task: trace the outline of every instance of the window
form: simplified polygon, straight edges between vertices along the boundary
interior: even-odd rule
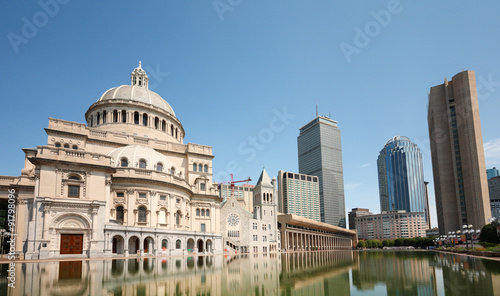
[[[263,224],[262,226],[262,230],[265,231],[267,230],[266,224]]]
[[[207,173],[208,173],[208,165],[204,165],[204,172]]]
[[[139,124],[139,114],[138,112],[134,112],[134,124]]]
[[[145,199],[147,197],[146,194],[147,193],[139,193],[139,198],[144,198]]]
[[[200,216],[200,209],[196,209],[196,216]]]
[[[162,242],[162,249],[167,249],[168,244],[168,240],[167,239],[163,239]]]
[[[205,191],[206,189],[206,184],[204,183],[200,183],[200,189],[201,191]]]
[[[120,222],[122,225],[124,221],[124,210],[123,206],[118,206],[116,209],[116,220]]]
[[[142,159],[140,159],[139,162],[139,168],[145,169],[146,167],[146,160]]]
[[[164,195],[160,195],[160,200],[162,201],[166,201],[166,196]]]
[[[180,222],[181,214],[179,210],[176,214],[176,224],[179,225],[180,225]]]
[[[162,131],[165,132],[166,130],[166,122],[164,119],[162,122]]]
[[[68,197],[80,198],[79,197],[80,185],[68,185]]]
[[[116,195],[118,197],[124,197],[124,192],[117,192]]]
[[[258,229],[258,227],[257,223],[253,223],[253,229],[256,230]]]
[[[170,170],[171,174],[174,175],[175,175],[176,169],[175,171],[175,167],[172,167]]]
[[[207,218],[208,217],[211,215],[209,214],[210,210],[208,208],[205,213]]]
[[[126,110],[122,110],[121,113],[122,111],[122,123],[126,123]]]
[[[157,117],[155,117],[154,126],[155,124],[155,129],[159,129],[159,118]]]
[[[197,170],[197,164],[195,163],[193,163],[193,171],[196,172]]]
[[[166,224],[166,210],[163,208],[161,208],[159,212],[159,215],[158,219],[160,220],[158,220],[160,224]]]
[[[253,235],[253,241],[258,241],[258,235]]]
[[[205,224],[206,223],[201,223],[201,232],[205,232],[206,227]]]
[[[79,180],[81,179],[77,176],[71,176],[67,179],[72,180]]]
[[[58,148],[62,147],[61,146],[61,144],[57,142],[56,144],[55,142],[55,147]]]
[[[171,135],[174,136],[174,128],[172,124],[171,127]]]
[[[70,148],[69,144],[64,144],[64,148],[70,149],[68,148]]]
[[[97,114],[97,125],[101,124],[100,123],[100,120],[101,116],[99,112]]]
[[[178,128],[176,128],[175,131],[175,138],[178,139]]]
[[[116,123],[118,122],[118,112],[119,111],[115,110],[113,112],[112,118],[113,116],[113,122]]]
[[[103,111],[103,123],[106,123],[107,116],[107,112],[105,111]]]
[[[160,162],[158,162],[156,168],[156,170],[161,172],[162,170],[163,172],[163,164]]]
[[[122,158],[121,161],[120,166],[123,167],[128,167],[128,159],[126,158]]]
[[[203,208],[201,211],[201,216],[204,217],[205,215],[205,211]]]
[[[177,240],[176,243],[176,249],[181,249],[181,240]]]
[[[146,126],[148,125],[148,115],[145,113],[143,113],[143,125]]]
[[[263,241],[266,242],[267,242],[267,236],[263,235]]]
[[[77,145],[73,145],[72,148],[72,149],[77,150],[78,148],[78,146]]]
[[[139,207],[138,212],[138,222],[141,223],[146,223],[146,208],[144,207]]]
[[[199,168],[198,166],[200,172],[204,171],[202,169],[202,164],[199,164]]]
[[[176,200],[177,205],[178,204],[182,201],[178,198]]]

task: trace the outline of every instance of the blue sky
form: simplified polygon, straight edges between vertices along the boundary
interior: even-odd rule
[[[498,131],[498,111],[500,107],[500,31],[500,3],[496,1],[465,2],[447,1],[252,1],[246,0],[194,1],[24,1],[2,1],[0,12],[0,45],[3,74],[0,80],[0,95],[2,102],[0,157],[0,175],[19,175],[24,161],[23,148],[47,144],[44,129],[48,124],[48,116],[83,123],[85,110],[109,88],[130,83],[129,76],[140,60],[150,79],[150,87],[170,103],[186,130],[185,141],[213,146],[215,181],[232,173],[240,180],[249,176],[256,182],[263,165],[272,176],[279,170],[298,171],[297,138],[299,128],[314,118],[316,101],[321,115],[329,115],[338,122],[342,137],[346,214],[352,207],[365,207],[379,213],[378,185],[376,159],[385,142],[395,135],[406,135],[423,150],[425,178],[430,181],[432,217],[436,226],[435,207],[426,112],[429,89],[464,69],[476,71],[483,138],[487,167],[500,166],[500,135]],[[252,138],[257,138],[257,145],[249,144]]]

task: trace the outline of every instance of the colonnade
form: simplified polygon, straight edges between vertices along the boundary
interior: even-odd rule
[[[286,251],[300,251],[323,250],[343,250],[352,248],[352,240],[351,238],[322,233],[304,232],[287,229],[284,236],[282,234],[282,238],[284,241],[282,244],[282,248],[286,248]]]

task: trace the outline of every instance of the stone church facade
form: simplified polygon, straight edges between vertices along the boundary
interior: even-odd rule
[[[47,144],[25,150],[25,165],[19,177],[0,176],[0,199],[6,200],[10,191],[16,200],[16,253],[23,254],[26,259],[93,257],[119,255],[182,255],[194,251],[205,253],[223,253],[223,238],[221,234],[220,200],[216,184],[212,180],[212,147],[183,142],[185,131],[170,105],[157,94],[148,89],[149,78],[140,65],[131,74],[131,84],[110,88],[85,112],[86,124],[51,118],[46,129]]]

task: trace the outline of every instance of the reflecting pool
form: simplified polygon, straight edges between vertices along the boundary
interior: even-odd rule
[[[25,263],[15,262],[15,288],[9,288],[7,278],[8,264],[0,264],[0,295],[169,295],[188,295],[199,296],[220,295],[255,296],[276,295],[495,295],[500,295],[500,261],[481,259],[434,252],[402,251],[366,251],[362,252],[341,251],[313,252],[227,256],[197,256],[191,257],[141,258]]]

